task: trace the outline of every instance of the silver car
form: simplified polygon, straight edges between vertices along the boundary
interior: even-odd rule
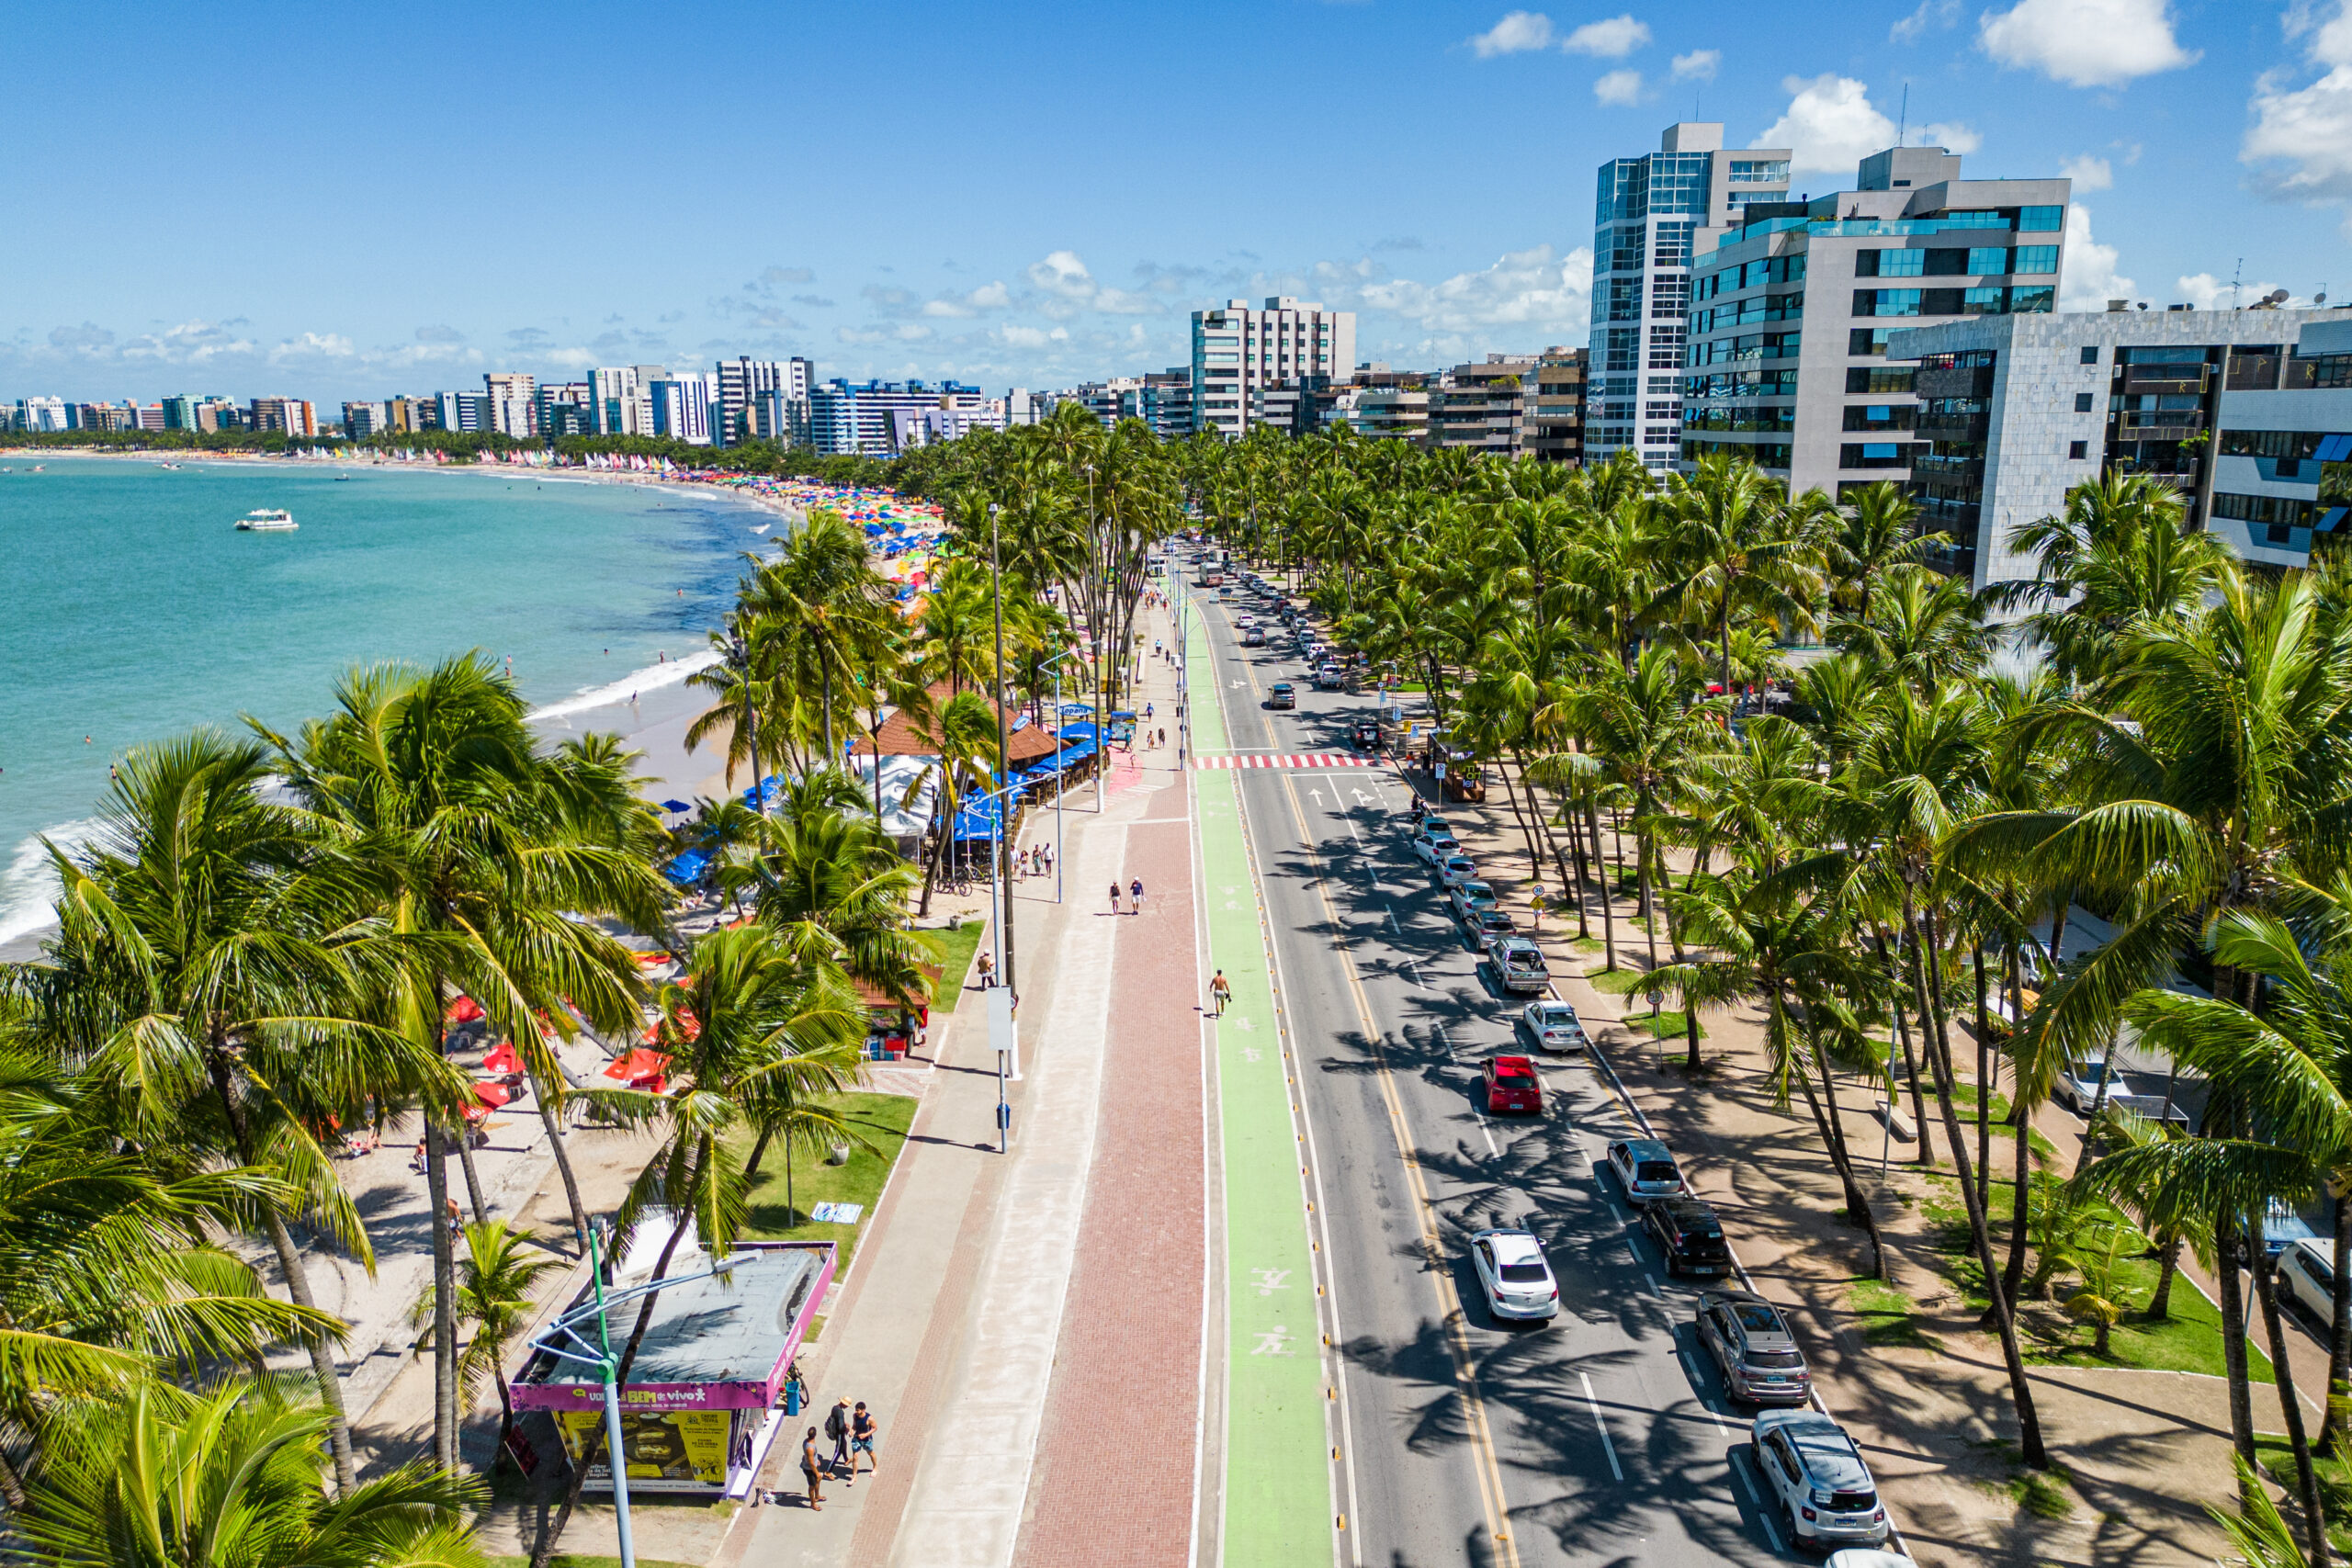
[[[1472,1260],[1491,1312],[1498,1318],[1526,1320],[1551,1319],[1558,1310],[1558,1289],[1539,1239],[1525,1230],[1497,1229],[1476,1232],[1471,1242]]]
[[[1505,940],[1489,951],[1488,956],[1498,984],[1506,993],[1540,994],[1549,988],[1548,968],[1541,949],[1526,938],[1513,937]]]
[[[1880,1545],[1890,1533],[1885,1511],[1869,1471],[1851,1438],[1829,1416],[1807,1408],[1767,1413],[1753,1422],[1754,1457],[1801,1546]]]
[[[1466,922],[1475,920],[1478,914],[1498,907],[1498,902],[1490,886],[1483,880],[1473,880],[1449,888],[1449,897],[1457,918]]]
[[[1496,943],[1517,934],[1515,922],[1508,913],[1498,908],[1488,908],[1475,914],[1467,923],[1468,937],[1474,948],[1482,952],[1490,950]]]
[[[1441,828],[1433,830],[1426,829],[1410,842],[1413,852],[1434,868],[1459,850],[1459,845],[1451,834]]]
[[[1811,1394],[1810,1374],[1801,1350],[1780,1311],[1766,1298],[1747,1292],[1711,1291],[1702,1295],[1694,1317],[1698,1337],[1715,1359],[1732,1399],[1756,1404],[1805,1404]]]
[[[1630,1201],[1637,1208],[1651,1201],[1682,1195],[1688,1188],[1668,1148],[1657,1139],[1617,1140],[1607,1146],[1606,1162]]]
[[[1573,1007],[1562,1001],[1545,1000],[1530,1003],[1522,1011],[1520,1022],[1539,1047],[1548,1051],[1584,1052],[1590,1043],[1579,1018]]]
[[[1475,863],[1465,854],[1454,852],[1433,863],[1433,868],[1442,887],[1450,889],[1477,879],[1478,874]]]

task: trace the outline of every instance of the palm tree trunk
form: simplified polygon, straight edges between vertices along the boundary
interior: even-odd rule
[[[1911,1034],[1908,1028],[1899,987],[1890,998],[1895,1033],[1901,1047],[1914,1107],[1914,1122],[1917,1141],[1917,1162],[1924,1168],[1932,1168],[1934,1161],[1931,1138]],[[1888,956],[1884,936],[1883,932],[1875,935],[1881,964],[1886,964]]]
[[[576,1257],[585,1258],[588,1251],[587,1219],[576,1176],[563,1141],[561,1125],[545,1086],[534,1075],[534,1091],[543,1126],[564,1187],[575,1235]]]
[[[2169,1320],[2169,1298],[2177,1272],[2178,1258],[2183,1239],[2177,1229],[2165,1232],[2161,1241],[2159,1278],[2145,1313],[2146,1319],[2161,1322]]]
[[[432,1238],[435,1305],[434,1360],[435,1375],[434,1458],[437,1466],[455,1472],[458,1465],[457,1404],[458,1397],[454,1257],[447,1215],[448,1201],[444,1133],[437,1117],[428,1109],[424,1114],[429,1220]]]
[[[1903,886],[1903,915],[1926,1048],[1937,1082],[1939,1102],[1967,1213],[1972,1242],[1985,1280],[1993,1280],[1996,1270],[1984,1207],[1979,1201],[1954,1102],[1951,1067],[1943,1016],[1934,998],[1940,998],[1940,979],[1928,957],[1935,949],[1932,912],[1923,922],[1914,899],[1912,885],[1907,879]],[[2049,1461],[2009,1302],[1998,1292],[1992,1292],[1992,1306],[2018,1421],[2021,1456],[2029,1468],[2048,1469]]]
[[[2014,1309],[2022,1284],[2029,1228],[2031,1168],[2030,1122],[2027,1108],[2019,1103],[2013,1107],[2012,1120],[2016,1129],[2015,1170],[2008,1254],[1998,1281],[2000,1292]]]
[[[27,1497],[21,1474],[6,1459],[5,1453],[0,1453],[0,1497],[11,1510],[21,1511],[26,1506]]]
[[[1975,1011],[1976,1151],[1980,1205],[1989,1207],[1990,1192],[1989,1109],[1993,1092],[1986,974],[1983,943],[1979,942],[1973,944]]]
[[[2296,1467],[2296,1482],[2304,1514],[2308,1562],[2312,1568],[2325,1568],[2329,1559],[2329,1544],[2301,1400],[2297,1393],[2276,1298],[2273,1260],[2268,1258],[2258,1217],[2248,1238],[2255,1290],[2273,1364],[2274,1375]]]
[[[338,1494],[347,1495],[358,1485],[346,1410],[332,1348],[322,1337],[310,1336],[306,1345],[322,1404],[330,1417],[330,1446],[335,1468]],[[273,1209],[264,1211],[265,1223],[271,1247],[276,1253],[291,1301],[300,1308],[316,1310],[316,1301],[300,1255],[280,1215]]]
[[[2334,1268],[2332,1280],[2329,1344],[2329,1379],[2326,1419],[2321,1445],[2324,1452],[2341,1453],[2352,1435],[2346,1421],[2352,1421],[2352,1201],[2335,1199],[2333,1205]]]
[[[458,1130],[458,1144],[460,1163],[468,1191],[468,1200],[474,1224],[487,1224],[489,1218],[482,1194],[481,1186],[473,1155],[471,1128],[461,1116]]]
[[[1618,965],[1607,863],[1601,853],[1601,841],[1597,807],[1591,796],[1588,795],[1585,804],[1586,826],[1591,839],[1596,879],[1600,885],[1600,903],[1603,919],[1606,971],[1614,972]]]
[[[1888,1277],[1883,1247],[1872,1210],[1860,1187],[1839,1122],[1833,1085],[1826,1059],[1807,1026],[1808,1052],[1821,1074],[1821,1086],[1830,1096],[1826,1109],[1810,1073],[1801,1068],[1793,1075],[1814,1119],[1833,1168],[1840,1181],[1849,1217],[1862,1226],[1871,1242],[1872,1277],[1883,1280]],[[1781,1032],[1785,1053],[1786,1009],[1776,988],[1770,1003],[1772,1018],[1768,1027]]]
[[[2217,1292],[2233,1448],[2250,1466],[2256,1461],[2246,1347],[2246,1329],[2242,1280],[2236,1259],[2240,1234],[2235,1214],[2226,1207],[2216,1218]]]
[[[494,1469],[506,1453],[506,1444],[514,1427],[514,1411],[510,1389],[501,1366],[493,1362],[492,1369],[501,1404],[502,1415],[493,1451],[492,1464]]]

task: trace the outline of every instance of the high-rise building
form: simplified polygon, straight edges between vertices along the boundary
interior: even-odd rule
[[[1891,335],[1888,369],[1904,371],[1917,402],[1908,468],[1926,525],[1951,537],[1933,561],[1978,587],[2034,575],[2034,562],[2009,544],[2017,528],[2064,511],[2068,489],[2108,471],[2160,475],[2181,493],[2189,526],[2222,534],[2244,558],[2267,565],[2302,565],[2313,534],[2341,530],[2352,495],[2352,310],[2132,310],[2114,300],[2107,313],[1984,315]]]
[[[536,378],[525,373],[484,373],[483,380],[488,416],[487,430],[521,440],[536,434]]]
[[[814,381],[813,363],[798,356],[780,361],[763,361],[745,357],[718,361],[718,416],[716,433],[721,445],[732,446],[752,438],[789,439],[788,435],[760,435],[761,424],[786,432],[806,423],[805,406]],[[758,408],[763,400],[775,400],[763,415]]]
[[[14,422],[15,429],[28,433],[62,432],[69,428],[66,402],[61,398],[51,396],[36,396],[17,400]]]
[[[164,413],[164,427],[168,430],[191,431],[196,430],[195,400],[184,395],[165,398],[160,405]]]
[[[1577,465],[1583,462],[1588,350],[1555,345],[1544,350],[1523,382],[1522,447],[1525,454],[1548,462]]]
[[[1432,448],[1460,448],[1480,455],[1516,457],[1521,452],[1524,385],[1535,368],[1534,357],[1488,353],[1483,362],[1460,364],[1441,376],[1430,394],[1426,443]]]
[[[346,401],[342,405],[345,434],[352,440],[360,440],[386,433],[388,427],[384,403],[373,401]]]
[[[1600,164],[1598,176],[1585,446],[1595,462],[1622,448],[1635,449],[1647,468],[1663,470],[1672,466],[1679,453],[1683,369],[1693,255],[1738,221],[1749,204],[1785,199],[1792,155],[1789,149],[1724,150],[1720,122],[1679,122],[1663,131],[1660,152]]]
[[[600,367],[591,371],[590,414],[593,434],[610,436],[640,434],[639,413],[641,392],[635,367]]]
[[[448,432],[482,433],[491,429],[489,400],[485,395],[480,394],[444,391],[435,394],[435,428]]]
[[[1247,431],[1266,389],[1318,376],[1339,381],[1353,360],[1357,318],[1352,311],[1326,311],[1320,303],[1283,296],[1267,298],[1263,310],[1250,310],[1246,300],[1232,299],[1224,308],[1195,311],[1192,318],[1192,398],[1195,428],[1213,429],[1234,438]]]
[[[810,443],[820,455],[888,456],[900,449],[902,441],[919,428],[925,432],[924,440],[951,438],[945,434],[931,434],[933,429],[963,434],[1001,418],[994,400],[982,398],[978,388],[949,381],[934,387],[914,380],[900,383],[874,380],[856,385],[838,377],[810,390]],[[934,412],[948,417],[934,421],[927,417]]]
[[[1910,480],[1917,408],[1910,367],[1888,363],[1889,335],[1931,319],[2047,313],[2055,309],[2069,183],[2065,178],[1965,181],[1960,157],[1937,147],[1898,147],[1862,159],[1855,189],[1803,201],[1758,205],[1700,255],[1693,286],[1685,395],[1683,459],[1719,450],[1746,456],[1798,492],[1817,487],[1832,494],[1878,479]]]
[[[714,440],[712,424],[716,401],[716,378],[707,373],[686,372],[664,376],[644,383],[651,417],[648,434],[695,446],[710,446]]]
[[[256,433],[286,434],[290,437],[314,437],[319,434],[314,405],[306,400],[279,398],[260,398],[250,400],[248,427]]]
[[[582,436],[594,434],[590,417],[590,388],[587,382],[543,383],[535,390],[533,416],[536,431],[544,439],[552,441],[570,436]]]

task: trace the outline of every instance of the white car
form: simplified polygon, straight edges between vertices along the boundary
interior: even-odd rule
[[[1890,1536],[1886,1512],[1856,1444],[1833,1419],[1816,1411],[1802,1408],[1771,1412],[1758,1417],[1752,1426],[1753,1456],[1800,1546],[1865,1545],[1876,1548]]]
[[[2069,1062],[2057,1075],[2052,1089],[2052,1100],[2066,1105],[2078,1115],[2086,1115],[2097,1097],[2099,1080],[2106,1065],[2102,1057],[2088,1057]],[[2109,1099],[2129,1091],[2119,1070],[2109,1077],[2108,1092]]]
[[[1826,1568],[1917,1568],[1914,1560],[1900,1553],[1871,1548],[1849,1548],[1833,1552],[1826,1558]]]
[[[1248,629],[1255,625],[1255,617],[1247,614],[1236,615],[1233,619],[1233,625],[1239,629]]]
[[[1440,829],[1433,832],[1425,830],[1411,841],[1413,853],[1434,868],[1445,859],[1460,851],[1458,843],[1449,832]]]
[[[1430,834],[1451,835],[1451,825],[1441,816],[1430,814],[1422,817],[1417,821],[1408,818],[1404,830],[1408,838]]]
[[[1558,1289],[1539,1239],[1525,1230],[1499,1229],[1477,1232],[1471,1240],[1471,1257],[1491,1313],[1499,1319],[1543,1320],[1555,1316],[1558,1307]]]
[[[1651,1201],[1683,1195],[1688,1188],[1669,1150],[1663,1143],[1654,1139],[1618,1140],[1607,1145],[1606,1161],[1630,1201],[1638,1208]]]
[[[1548,1051],[1582,1052],[1588,1049],[1589,1041],[1574,1007],[1562,1001],[1544,1000],[1531,1003],[1521,1011],[1521,1023],[1539,1047]]]
[[[1498,903],[1490,886],[1482,880],[1474,880],[1449,887],[1449,899],[1458,919],[1466,922],[1474,920],[1479,913],[1498,908]]]
[[[1450,889],[1477,879],[1477,867],[1468,856],[1456,852],[1433,864],[1435,873],[1442,887]]]
[[[2278,1255],[2277,1278],[2290,1299],[2324,1324],[2333,1321],[2334,1242],[2327,1238],[2308,1238],[2292,1241]]]

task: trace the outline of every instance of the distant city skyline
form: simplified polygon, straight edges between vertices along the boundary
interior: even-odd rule
[[[599,366],[807,356],[831,375],[1042,387],[1159,370],[1186,359],[1191,313],[1231,299],[1292,294],[1358,314],[1357,356],[1432,365],[1582,340],[1589,321],[1595,167],[1656,149],[1658,127],[1689,118],[1724,122],[1726,145],[1792,148],[1793,190],[1840,189],[1858,157],[1895,139],[1947,144],[1988,177],[2063,174],[2075,182],[2061,309],[2095,308],[2109,296],[2212,307],[2284,288],[2299,302],[2329,287],[2352,197],[2352,23],[2344,0],[2297,6],[2089,0],[1733,8],[1693,3],[1552,11],[1495,4],[1201,6],[1124,13],[1054,6],[1015,15],[919,1],[878,27],[854,9],[721,6],[676,18],[592,3],[561,25],[424,3],[390,28],[368,13],[322,14],[297,28],[230,28],[212,13],[18,11],[0,73],[0,198],[18,220],[0,228],[0,396],[391,398],[511,372],[576,381]],[[661,106],[662,136],[613,141],[628,105]],[[1465,141],[1466,108],[1494,134]]]

